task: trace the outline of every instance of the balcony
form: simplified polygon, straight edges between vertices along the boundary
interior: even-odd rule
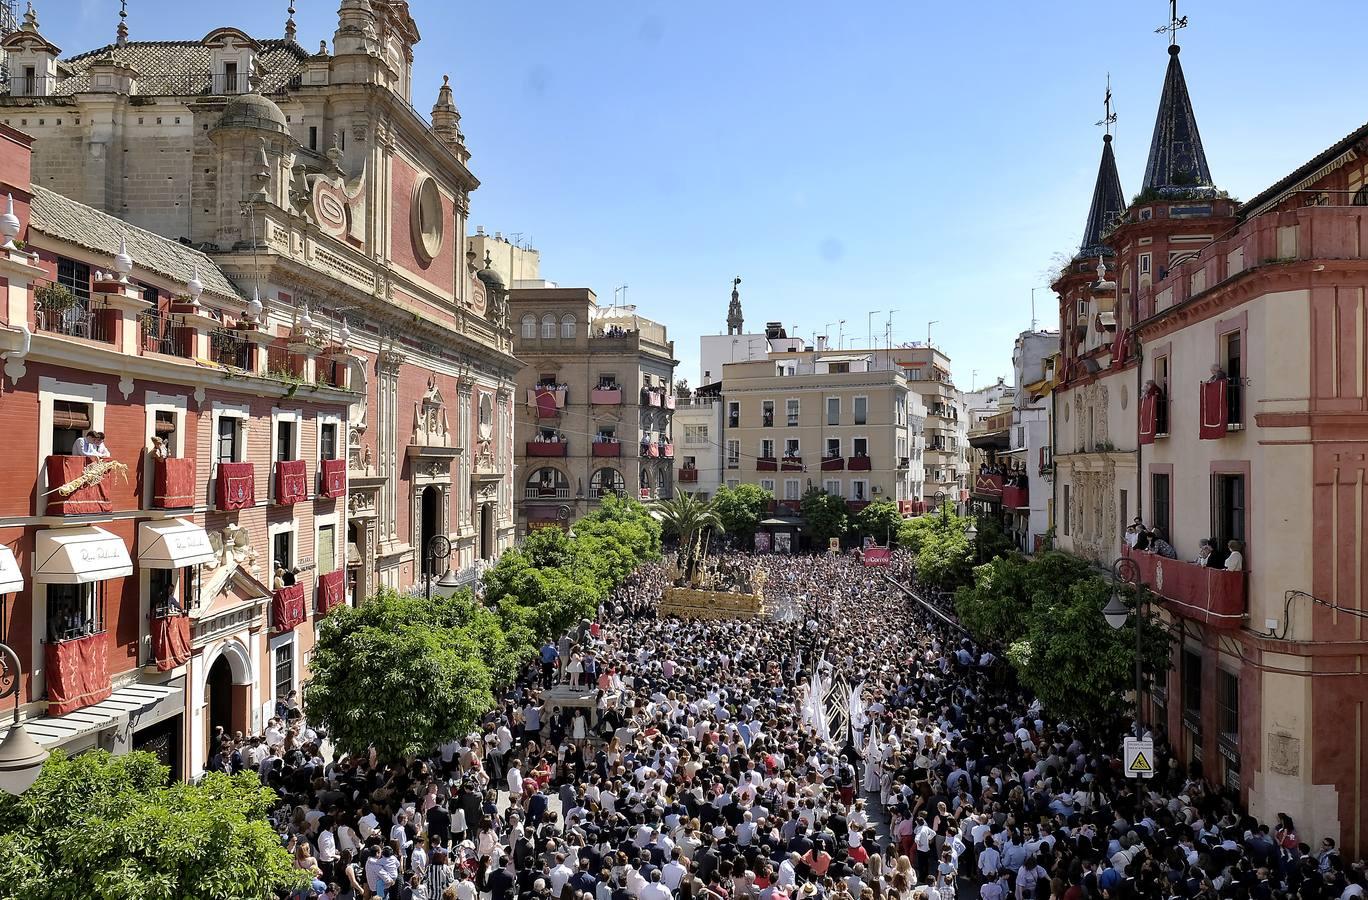
[[[925,501],[919,500],[899,500],[898,505],[900,514],[904,517],[909,517],[924,514],[927,510],[927,505]]]
[[[897,469],[906,469],[910,468],[911,458],[903,455],[902,457],[898,457],[897,464]]]
[[[640,448],[640,456],[643,458],[658,458],[660,454],[660,449],[658,444],[653,441],[643,441]]]
[[[568,454],[568,441],[532,441],[525,444],[525,455],[529,457],[550,458],[565,458]]]
[[[690,467],[685,467],[678,470],[676,480],[682,483],[697,483],[699,479],[699,469]]]
[[[1229,432],[1238,431],[1243,428],[1241,403],[1242,399],[1242,385],[1239,380],[1217,378],[1200,384],[1200,404],[1199,439],[1204,440],[1222,439]]]
[[[307,466],[305,460],[280,460],[275,463],[275,501],[277,505],[288,506],[308,499],[308,485]]]
[[[858,513],[867,507],[871,501],[867,500],[862,500],[852,499],[847,501],[847,505],[848,511],[852,514]]]
[[[850,457],[847,461],[847,467],[849,471],[871,471],[872,463],[871,458],[866,455],[857,455]]]
[[[49,492],[46,496],[46,515],[86,515],[113,512],[113,502],[110,495],[109,482],[118,475],[113,472],[107,472],[100,479],[87,483],[93,476],[86,473],[88,458],[83,456],[53,455],[46,459],[46,481]]]
[[[195,329],[178,323],[173,315],[153,310],[146,310],[137,315],[140,335],[140,349],[142,354],[158,354],[174,356],[188,359],[194,357]]]
[[[1162,599],[1170,610],[1180,616],[1221,630],[1237,630],[1243,625],[1246,609],[1246,573],[1210,568],[1141,551],[1136,551],[1126,547],[1124,553],[1137,564],[1140,581]]]
[[[345,570],[338,570],[318,576],[316,594],[316,608],[318,615],[323,616],[335,608],[345,604],[346,597],[345,578]]]
[[[975,498],[1001,502],[1003,496],[1004,478],[1001,474],[981,474],[975,476],[971,494]]]
[[[592,456],[598,458],[617,458],[621,456],[621,443],[617,440],[610,441],[594,441],[592,444]]]
[[[46,642],[44,648],[49,716],[62,716],[109,698],[112,692],[108,653],[108,635],[102,630],[70,639]]]
[[[1011,509],[1029,509],[1030,504],[1029,497],[1029,485],[1024,483],[1020,486],[1008,483],[1004,483],[1001,496],[1003,507]]]
[[[347,488],[347,461],[343,459],[322,459],[319,465],[319,488],[317,496],[320,499],[337,499],[345,496]]]
[[[655,407],[660,407],[664,404],[662,394],[654,391],[644,390],[642,399],[644,405]]]
[[[216,329],[210,333],[209,349],[211,361],[222,366],[249,371],[253,370],[253,345],[245,336],[246,331],[238,329]]]
[[[274,591],[272,596],[271,617],[273,633],[280,633],[292,630],[305,621],[304,585],[298,583]]]
[[[187,663],[191,655],[191,632],[189,616],[183,612],[176,612],[153,616],[151,630],[153,662],[158,672],[170,671]]]
[[[622,390],[617,387],[609,388],[605,387],[591,389],[590,400],[593,405],[621,405],[622,401]]]
[[[670,459],[674,459],[674,445],[671,443],[662,443],[660,446],[660,454],[661,458]]]
[[[778,463],[777,459],[771,458],[758,458],[756,461],[756,471],[765,471],[772,472],[778,470]]]
[[[194,507],[196,490],[196,469],[194,460],[187,458],[154,459],[154,490],[152,500],[152,509],[172,509]]]
[[[795,455],[786,455],[781,462],[781,471],[792,472],[800,472],[804,469],[802,457]]]
[[[216,489],[215,494],[216,508],[221,511],[249,508],[255,505],[255,487],[254,464],[244,462],[226,463],[220,462],[217,468]]]
[[[566,403],[567,395],[567,388],[559,386],[539,386],[528,391],[528,405],[536,409],[537,418],[550,418],[559,416]]]
[[[663,399],[663,406],[665,409],[672,410],[676,409],[676,398],[671,394],[666,394]]]
[[[821,461],[821,471],[845,471],[845,458],[841,456],[826,456]]]
[[[115,334],[113,323],[119,314],[103,302],[80,297],[65,288],[54,285],[42,285],[35,290],[34,323],[36,330],[48,333],[106,343],[113,342]]]
[[[549,500],[568,499],[572,493],[568,484],[557,486],[529,486],[525,488],[524,499],[545,501]]]

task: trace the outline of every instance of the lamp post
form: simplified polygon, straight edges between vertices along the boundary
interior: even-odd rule
[[[16,796],[24,792],[36,780],[49,753],[36,743],[19,720],[19,703],[18,696],[22,670],[17,654],[7,645],[0,643],[0,701],[14,696],[14,708],[12,724],[4,740],[0,742],[0,790]]]
[[[947,516],[945,508],[946,492],[937,490],[933,496],[941,515],[943,523],[946,520]]]
[[[974,559],[976,565],[981,561],[979,556],[978,539],[978,531],[975,523],[971,520],[966,532],[966,537],[968,541],[974,549]]]
[[[1122,584],[1139,584],[1139,567],[1133,560],[1127,557],[1120,557],[1111,566],[1112,586],[1110,598],[1102,612],[1107,623],[1114,629],[1121,629],[1125,624],[1132,610],[1123,600],[1119,589]],[[1142,674],[1141,652],[1142,644],[1142,625],[1148,614],[1148,599],[1142,591],[1137,593],[1136,606],[1134,610],[1136,642],[1135,651],[1135,689],[1136,722],[1143,724],[1141,712]]]

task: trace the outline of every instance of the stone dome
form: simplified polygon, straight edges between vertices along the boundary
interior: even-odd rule
[[[236,96],[228,102],[220,119],[215,126],[216,129],[233,127],[250,128],[283,134],[287,132],[287,125],[285,116],[279,107],[268,98],[256,93],[245,93]]]
[[[496,270],[491,267],[487,266],[479,270],[476,274],[479,279],[488,286],[492,288],[496,288],[501,291],[505,288],[505,283],[503,279]]]

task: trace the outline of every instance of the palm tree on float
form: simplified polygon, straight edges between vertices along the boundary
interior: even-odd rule
[[[708,529],[720,532],[724,530],[723,524],[711,501],[702,500],[692,493],[678,490],[672,498],[659,501],[655,507],[664,532],[679,537],[680,568],[687,577],[691,577],[694,562],[692,549],[695,539]]]

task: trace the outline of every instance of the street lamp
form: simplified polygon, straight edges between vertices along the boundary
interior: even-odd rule
[[[1139,569],[1135,561],[1127,557],[1120,557],[1112,566],[1112,591],[1108,602],[1103,608],[1102,613],[1109,626],[1118,630],[1125,626],[1132,609],[1123,600],[1119,589],[1122,584],[1139,584]],[[1141,666],[1142,625],[1147,617],[1147,598],[1144,591],[1139,591],[1137,595],[1135,610],[1135,702],[1137,723],[1141,721],[1142,665]]]
[[[947,496],[944,491],[936,491],[933,496],[941,515],[943,522],[947,517],[945,503]]]
[[[980,562],[978,543],[978,531],[975,523],[971,520],[965,534],[968,541],[974,548],[974,558],[976,564]]]
[[[13,722],[4,740],[0,742],[0,790],[16,796],[22,793],[35,782],[49,753],[36,743],[19,720],[19,705],[18,694],[22,671],[18,658],[14,651],[0,642],[0,700],[14,696]]]

